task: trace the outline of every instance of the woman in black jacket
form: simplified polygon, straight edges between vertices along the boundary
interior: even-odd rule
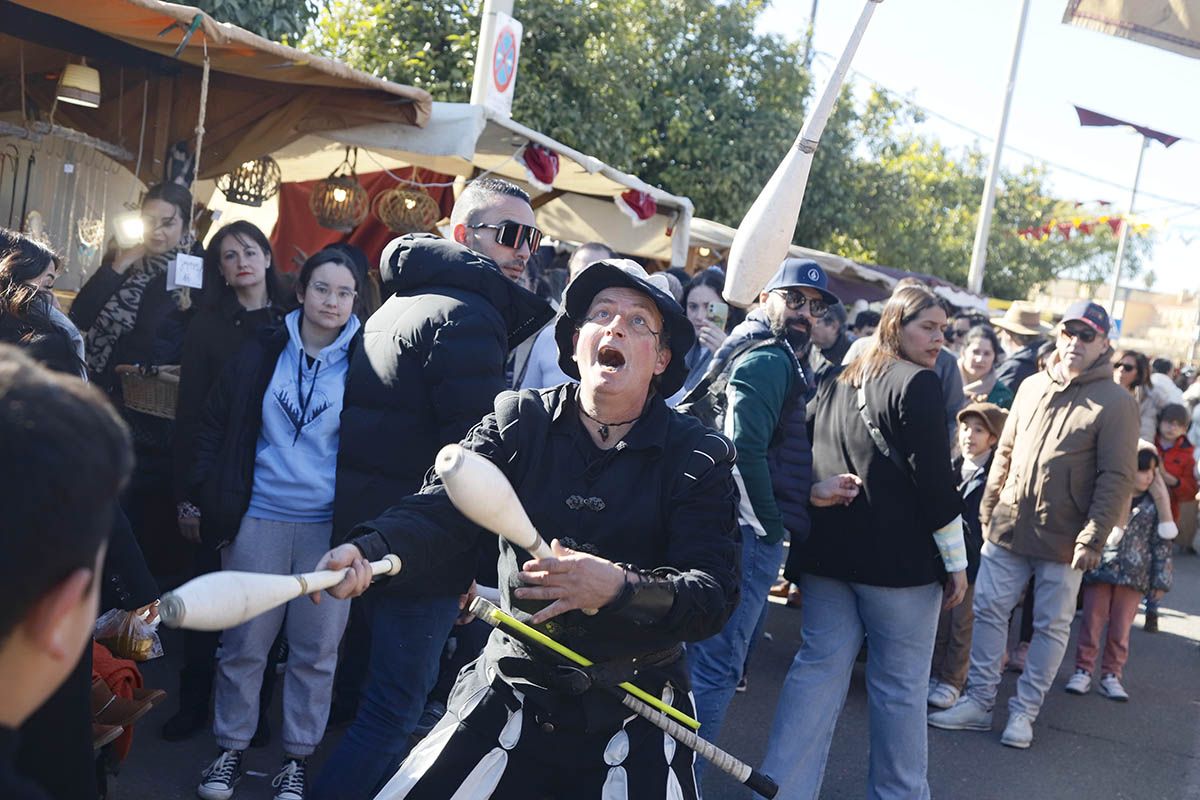
[[[869,644],[866,676],[871,718],[869,797],[928,798],[926,712],[929,670],[940,607],[959,604],[966,588],[961,501],[952,472],[941,384],[933,368],[943,343],[946,315],[937,298],[925,287],[906,287],[896,292],[885,306],[874,342],[834,380],[823,382],[816,400],[813,442],[813,481],[848,472],[862,479],[862,491],[851,504],[812,509],[811,537],[792,548],[785,573],[802,588],[804,599],[803,644],[786,678],[764,767],[781,785],[780,798],[814,798],[818,796],[834,727],[845,697],[855,658],[865,639]]]
[[[187,490],[187,475],[194,448],[194,436],[206,399],[228,360],[263,327],[280,322],[286,309],[283,295],[278,284],[269,240],[258,227],[247,221],[236,221],[221,228],[211,240],[204,257],[204,284],[207,289],[184,338],[173,452],[178,523],[182,538],[195,545],[192,577],[220,569],[220,559],[216,551],[200,544],[198,500]],[[164,724],[161,735],[170,742],[187,738],[207,725],[214,670],[213,664],[219,633],[189,631],[184,634],[185,662],[180,674],[179,711]],[[259,711],[264,708],[274,687],[274,670],[269,667],[265,677]],[[260,713],[260,730],[255,737],[259,742],[265,740],[265,714]]]

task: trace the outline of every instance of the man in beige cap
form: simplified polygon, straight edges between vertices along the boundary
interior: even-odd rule
[[[1002,317],[991,321],[992,326],[998,330],[1002,344],[1008,355],[995,371],[996,380],[1011,390],[1014,395],[1022,382],[1037,371],[1037,353],[1044,340],[1046,330],[1034,305],[1023,301],[1014,301]]]

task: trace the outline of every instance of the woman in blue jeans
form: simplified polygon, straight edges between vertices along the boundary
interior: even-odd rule
[[[763,769],[780,783],[780,799],[818,797],[834,728],[846,696],[855,659],[865,639],[868,643],[866,674],[870,720],[868,798],[928,799],[926,709],[930,664],[940,606],[951,607],[961,602],[966,586],[960,500],[952,471],[941,384],[933,368],[944,340],[945,312],[930,290],[919,286],[899,288],[885,305],[874,342],[836,377],[823,382],[816,399],[813,444],[813,481],[845,473],[858,475],[864,486],[851,504],[813,509],[810,538],[790,551],[785,575],[800,585],[804,598],[803,642],[784,684]]]

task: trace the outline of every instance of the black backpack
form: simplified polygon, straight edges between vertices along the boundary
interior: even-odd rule
[[[781,345],[780,339],[774,337],[749,339],[741,343],[719,361],[711,364],[702,379],[682,399],[676,407],[677,411],[694,417],[713,430],[723,433],[725,418],[728,408],[727,394],[726,390],[733,367],[740,357],[762,347]]]

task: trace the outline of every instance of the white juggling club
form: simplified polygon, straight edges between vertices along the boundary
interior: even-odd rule
[[[171,627],[208,631],[218,631],[231,628],[298,597],[330,588],[341,582],[350,568],[335,570],[324,570],[292,575],[283,575],[233,571],[220,571],[200,576],[163,595],[158,613],[165,624]],[[378,561],[370,562],[373,576],[397,574],[401,568],[400,558],[390,554]]]
[[[730,304],[745,308],[754,302],[787,255],[799,216],[814,154],[863,34],[879,0],[867,0],[847,45],[796,140],[741,222],[730,248],[723,295]]]

